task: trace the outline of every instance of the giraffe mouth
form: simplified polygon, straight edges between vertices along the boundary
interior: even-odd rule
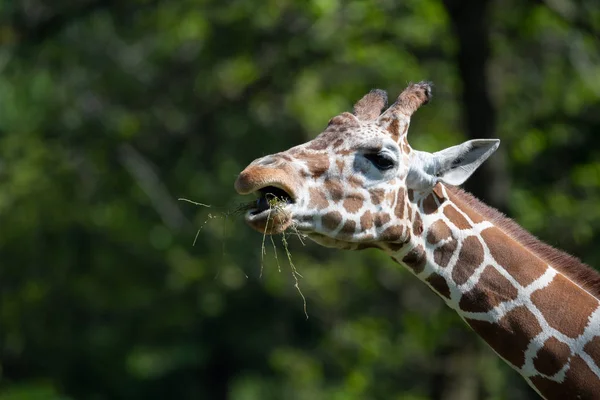
[[[270,185],[258,189],[252,193],[258,195],[258,199],[251,203],[245,217],[247,223],[256,230],[270,234],[275,234],[280,233],[287,229],[292,223],[292,214],[289,207],[295,203],[291,194],[283,188]]]
[[[256,201],[254,209],[250,210],[250,215],[256,215],[266,211],[279,208],[289,204],[293,203],[292,197],[283,189],[273,186],[268,186],[258,190],[257,193],[259,197]]]

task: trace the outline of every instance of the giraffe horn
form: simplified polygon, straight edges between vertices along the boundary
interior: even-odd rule
[[[354,106],[353,112],[360,120],[367,121],[374,121],[379,117],[383,109],[387,107],[388,97],[386,91],[379,89],[373,89],[359,100]]]
[[[388,111],[390,111],[395,114],[400,113],[410,117],[420,106],[428,103],[432,96],[431,90],[433,86],[431,82],[422,81],[418,83],[409,85],[399,96],[396,102],[392,105]]]
[[[429,102],[432,95],[431,93],[432,83],[423,81],[422,82],[411,84],[399,95],[395,103],[386,110],[378,119],[378,123],[385,129],[387,129],[392,136],[396,141],[400,141],[401,138],[406,135],[412,114],[421,106]]]

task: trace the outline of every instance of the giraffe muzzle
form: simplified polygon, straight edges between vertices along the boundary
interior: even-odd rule
[[[241,172],[235,183],[235,190],[241,194],[253,194],[257,196],[256,200],[247,205],[247,211],[245,217],[247,223],[253,228],[261,233],[274,234],[280,233],[287,229],[292,223],[292,210],[295,203],[295,196],[291,188],[289,175],[280,169],[254,165]]]

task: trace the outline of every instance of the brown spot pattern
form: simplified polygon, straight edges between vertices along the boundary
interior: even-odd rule
[[[490,251],[493,258],[518,282],[523,286],[527,286],[544,273],[547,267],[545,263],[535,256],[522,246],[494,226],[483,231],[481,235]]]
[[[340,125],[357,126],[358,122],[356,118],[353,114],[346,112],[343,113],[334,117],[330,120],[328,125]]]
[[[336,148],[340,147],[344,142],[344,140],[342,139],[338,139],[333,143],[333,147]]]
[[[540,311],[550,326],[568,336],[574,338],[582,334],[589,321],[589,317],[598,307],[598,300],[585,292],[562,275],[556,275],[549,285],[532,293],[531,298],[532,302]],[[572,310],[577,310],[577,312],[572,312]]]
[[[487,312],[500,304],[500,303],[516,299],[518,294],[517,288],[512,285],[508,279],[503,276],[492,266],[486,266],[476,286],[468,292],[463,294],[459,303],[459,308],[466,312]]]
[[[414,201],[414,191],[412,189],[408,189],[407,194],[408,192],[408,197],[411,202]]]
[[[426,261],[425,252],[422,246],[418,244],[418,246],[410,250],[405,256],[402,260],[403,262],[417,274],[423,271]]]
[[[355,222],[351,220],[347,220],[343,225],[341,230],[340,232],[341,234],[350,235],[348,236],[354,235],[356,228],[356,224]]]
[[[453,236],[448,242],[434,250],[434,261],[439,267],[444,268],[447,266],[458,245],[458,242]]]
[[[551,376],[560,371],[569,360],[571,353],[571,351],[568,345],[560,341],[553,336],[546,341],[533,360],[534,366],[538,372],[546,375]]]
[[[393,191],[389,191],[386,195],[385,198],[386,202],[390,207],[393,206],[394,202],[394,201],[396,198],[396,196],[394,192]]]
[[[438,183],[433,187],[433,191],[434,193],[437,197],[438,201],[440,204],[441,205],[446,199],[444,196],[442,189],[442,185],[439,183]]]
[[[385,195],[385,191],[382,189],[373,189],[370,193],[371,204],[377,205],[380,204],[383,200]]]
[[[405,192],[403,188],[399,188],[397,193],[396,204],[395,208],[394,213],[397,217],[401,219],[404,218],[405,193]]]
[[[584,346],[584,351],[593,359],[595,364],[600,367],[600,336],[596,336]]]
[[[341,183],[337,180],[327,179],[324,182],[324,186],[329,193],[330,196],[332,200],[337,202],[341,200],[343,196],[343,187]]]
[[[343,203],[343,206],[348,212],[353,214],[357,212],[362,208],[364,201],[364,200],[360,194],[353,194],[353,195],[346,198]]]
[[[478,213],[470,207],[463,201],[458,197],[450,191],[446,191],[448,192],[450,202],[457,206],[461,210],[466,214],[473,223],[479,223],[484,221],[484,218]]]
[[[517,367],[521,367],[525,362],[524,353],[532,338],[538,335],[542,330],[535,316],[524,306],[519,306],[508,312],[497,323],[468,319],[466,321],[493,349],[510,363]]]
[[[343,218],[341,214],[340,213],[336,211],[332,211],[325,214],[322,218],[322,225],[327,229],[331,231],[335,230],[340,224]]]
[[[435,200],[433,192],[426,197],[423,200],[423,210],[425,214],[431,214],[435,212],[438,208],[438,206]]]
[[[401,240],[403,235],[404,227],[400,225],[394,225],[387,228],[382,232],[380,236],[380,240],[388,242],[397,242]]]
[[[348,184],[354,188],[360,188],[362,187],[364,182],[363,181],[362,179],[355,175],[352,176],[347,179]]]
[[[390,134],[393,140],[398,141],[398,140],[400,136],[400,124],[398,119],[396,118],[392,118],[387,128],[387,130]]]
[[[326,154],[308,154],[303,157],[303,161],[305,161],[308,168],[312,176],[316,178],[320,177],[328,171],[330,165],[328,157]]]
[[[375,226],[378,228],[384,225],[390,221],[391,219],[389,215],[386,213],[380,212],[375,214],[374,221]]]
[[[450,297],[450,290],[446,280],[444,277],[437,273],[432,273],[426,280],[431,286],[434,290],[442,296],[449,299]]]
[[[431,244],[435,244],[442,240],[449,238],[452,234],[451,230],[443,220],[436,220],[430,227],[428,231],[427,237],[427,241]]]
[[[370,211],[366,211],[360,218],[361,230],[365,231],[373,227],[373,217],[371,212]]]
[[[415,218],[413,222],[413,227],[412,225],[413,232],[416,236],[420,236],[423,232],[423,225],[422,220],[419,213],[417,211]]]
[[[469,236],[464,241],[458,257],[458,259],[452,273],[453,280],[459,285],[464,284],[472,275],[475,270],[484,260],[484,249],[477,237],[473,236]]]
[[[563,382],[559,383],[540,376],[531,377],[532,384],[549,400],[558,400],[573,399],[590,400],[597,399],[600,392],[600,379],[590,369],[581,357],[575,356],[571,358],[570,365]]]
[[[444,209],[444,213],[449,220],[452,221],[457,228],[462,230],[467,229],[473,228],[472,227],[469,222],[451,205],[447,205]]]
[[[312,150],[320,151],[325,149],[328,147],[328,143],[325,139],[321,138],[316,138],[309,142],[306,148]]]
[[[339,172],[341,173],[343,171],[344,167],[344,161],[342,160],[336,160],[336,164]]]
[[[328,203],[326,198],[323,192],[315,188],[311,188],[309,189],[310,201],[310,207],[313,207],[319,209],[323,209],[327,207]]]

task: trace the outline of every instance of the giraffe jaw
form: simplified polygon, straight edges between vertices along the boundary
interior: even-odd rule
[[[289,228],[292,224],[292,215],[289,204],[284,207],[280,207],[268,209],[258,212],[255,210],[250,210],[246,213],[245,218],[246,222],[254,229],[261,233],[271,234],[277,234],[282,232]]]

